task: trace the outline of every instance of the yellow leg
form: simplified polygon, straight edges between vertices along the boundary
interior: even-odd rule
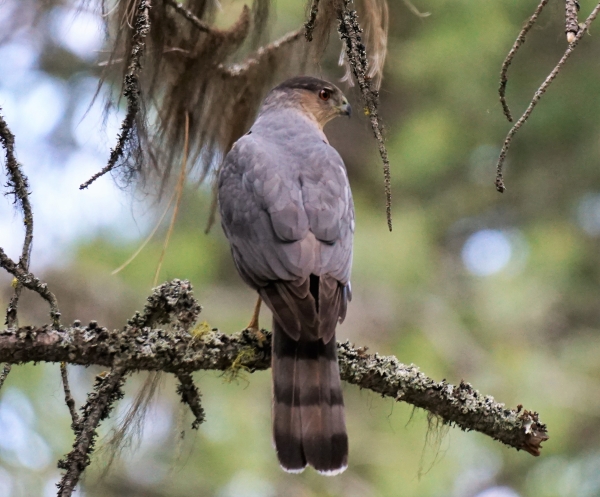
[[[251,332],[256,336],[259,341],[261,345],[265,338],[263,333],[260,330],[259,321],[259,317],[262,299],[258,297],[251,320],[246,329]]]

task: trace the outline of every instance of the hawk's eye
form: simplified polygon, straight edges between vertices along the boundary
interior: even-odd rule
[[[331,91],[327,89],[323,89],[319,92],[319,96],[321,100],[326,101],[330,99],[331,95]]]

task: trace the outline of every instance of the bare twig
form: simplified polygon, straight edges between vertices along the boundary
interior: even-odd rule
[[[304,25],[305,31],[305,37],[308,42],[313,41],[313,33],[319,8],[319,0],[312,0],[310,9],[309,18]]]
[[[212,27],[200,19],[176,0],[165,0],[166,4],[174,8],[174,10],[186,19],[200,31],[219,36],[225,36],[231,34],[232,31],[236,30],[238,26],[249,22],[251,13],[250,8],[246,5],[243,6],[239,20],[234,25],[231,30],[222,30]]]
[[[126,370],[125,366],[115,365],[109,373],[97,376],[93,391],[88,396],[87,403],[81,408],[82,417],[75,430],[76,438],[72,449],[65,459],[60,460],[58,466],[66,471],[58,485],[59,490],[58,497],[70,497],[79,481],[81,474],[90,463],[90,456],[93,451],[97,434],[97,428],[100,422],[108,417],[115,401],[124,397],[121,389],[123,382],[123,376]]]
[[[165,0],[166,4],[171,6],[176,11],[191,23],[199,30],[207,33],[212,31],[211,27],[192,13],[181,4],[175,0]],[[244,9],[247,9],[247,6],[244,6]]]
[[[205,421],[205,412],[201,405],[201,395],[198,389],[194,383],[191,374],[186,372],[176,374],[180,383],[177,388],[177,393],[181,396],[182,402],[189,406],[195,418],[192,424],[192,429],[198,429],[199,425]]]
[[[535,11],[523,27],[502,65],[500,77],[500,82],[499,91],[500,101],[502,105],[504,114],[510,123],[513,119],[505,97],[507,81],[507,71],[518,50],[525,41],[526,36],[536,22],[538,17],[549,0],[541,0]]]
[[[23,212],[25,231],[25,235],[21,254],[18,266],[24,271],[29,271],[30,256],[33,238],[33,214],[29,198],[28,181],[15,157],[15,139],[3,117],[0,114],[0,141],[5,151],[9,193],[14,195],[14,202],[19,205]],[[17,314],[18,303],[23,285],[20,281],[17,281],[13,296],[10,301],[7,309],[5,322],[8,327],[18,325]]]
[[[565,19],[566,35],[568,43],[572,43],[574,41],[577,34],[579,30],[578,17],[578,12],[580,7],[577,0],[565,0]]]
[[[253,67],[258,66],[265,59],[274,55],[278,50],[284,46],[295,42],[300,39],[305,31],[304,29],[300,29],[287,33],[275,41],[259,48],[254,54],[250,56],[242,63],[229,65],[221,64],[217,67],[225,76],[234,77],[239,76],[248,71]]]
[[[389,161],[384,141],[381,124],[378,113],[378,91],[372,87],[371,79],[368,75],[368,62],[365,47],[360,36],[362,31],[359,25],[356,11],[349,8],[351,0],[343,0],[343,8],[339,9],[338,16],[339,22],[338,31],[345,45],[347,57],[362,94],[365,105],[365,112],[369,117],[374,135],[378,143],[380,155],[383,163],[384,183],[386,202],[386,213],[388,228],[392,231],[391,204],[391,178]]]
[[[69,410],[71,416],[72,422],[71,428],[76,431],[78,426],[80,422],[79,417],[76,411],[75,402],[70,389],[68,378],[67,365],[65,362],[60,362],[60,369],[62,382],[65,395],[65,401]]]
[[[590,25],[596,18],[600,10],[600,2],[593,10],[581,27],[574,40],[569,46],[558,63],[535,93],[528,107],[521,117],[511,129],[505,139],[497,164],[497,174],[495,182],[496,188],[501,193],[505,191],[505,186],[503,180],[503,166],[513,137],[528,119],[539,101],[562,68],[575,49],[578,43],[588,30]]]
[[[96,180],[116,167],[118,162],[122,157],[133,130],[140,107],[140,88],[139,75],[141,68],[141,60],[145,50],[145,42],[150,29],[150,21],[149,10],[151,6],[151,0],[140,0],[137,9],[137,14],[134,27],[135,32],[133,38],[131,51],[129,55],[128,69],[124,79],[124,95],[127,100],[127,112],[123,121],[116,146],[111,152],[107,166],[93,176],[80,186],[80,190],[87,188]]]
[[[0,250],[0,266],[14,276],[21,285],[39,294],[43,299],[47,301],[50,307],[50,315],[53,322],[53,326],[58,327],[60,326],[60,312],[58,308],[58,304],[55,296],[48,288],[48,286],[32,274],[24,270],[18,265],[13,262],[5,253],[1,247]]]

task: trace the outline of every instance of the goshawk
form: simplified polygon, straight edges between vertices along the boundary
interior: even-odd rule
[[[280,464],[287,471],[300,472],[309,464],[323,474],[337,474],[347,467],[348,443],[339,370],[337,361],[335,331],[337,323],[344,319],[350,295],[350,278],[354,224],[354,208],[346,170],[342,159],[323,134],[323,126],[338,115],[350,115],[351,108],[341,91],[331,83],[311,77],[295,77],[274,88],[267,96],[251,129],[236,142],[226,157],[218,179],[218,196],[223,229],[229,241],[236,266],[243,280],[255,290],[273,313],[272,373],[273,377],[273,437]]]

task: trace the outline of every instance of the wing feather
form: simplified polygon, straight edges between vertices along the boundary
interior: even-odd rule
[[[343,161],[335,149],[321,139],[303,141],[302,147],[289,151],[295,140],[280,144],[254,133],[239,139],[227,156],[219,178],[219,202],[223,228],[230,243],[234,259],[240,273],[248,284],[259,291],[281,325],[292,338],[297,339],[301,333],[311,337],[322,337],[327,343],[334,334],[336,324],[345,314],[352,257],[352,241],[354,229],[354,212],[351,193]],[[319,276],[318,311],[315,296],[310,293],[308,280],[311,274]]]

